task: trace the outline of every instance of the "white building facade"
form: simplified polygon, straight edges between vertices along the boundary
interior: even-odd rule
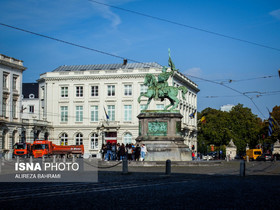
[[[39,85],[39,99],[40,107],[38,119],[49,122],[50,126],[48,130],[49,137],[55,144],[66,145],[72,145],[83,144],[85,149],[85,157],[97,155],[100,151],[102,144],[108,141],[127,144],[128,143],[134,143],[138,135],[138,120],[137,116],[148,100],[143,97],[140,105],[137,100],[141,92],[146,92],[147,87],[143,85],[145,74],[150,73],[156,75],[161,74],[162,66],[156,63],[128,63],[124,62],[123,64],[85,65],[61,66],[53,71],[41,75],[38,81]],[[196,84],[180,73],[176,73],[173,78],[169,79],[169,85],[182,85],[188,87],[188,92],[185,96],[187,100],[183,100],[181,95],[179,95],[181,101],[179,107],[183,116],[182,127],[185,138],[186,145],[197,145],[196,132],[197,132],[196,121],[196,114],[193,119],[188,116],[197,110],[197,94],[199,90]],[[149,107],[150,110],[162,108],[170,102],[166,101],[152,101]]]
[[[33,143],[34,140],[40,138],[48,139],[49,122],[45,121],[46,120],[39,119],[40,103],[38,91],[39,91],[38,83],[23,83],[22,86],[22,128],[23,126],[22,133],[22,141],[24,142],[28,142]]]
[[[21,138],[22,123],[21,108],[21,103],[22,81],[22,73],[27,68],[23,66],[23,61],[1,54],[0,55],[0,142],[0,151],[5,158],[12,158],[13,147],[14,143],[19,141]]]

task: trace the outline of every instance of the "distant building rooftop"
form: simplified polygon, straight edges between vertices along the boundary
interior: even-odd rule
[[[53,71],[53,72],[66,71],[80,71],[99,70],[108,70],[127,69],[141,69],[158,68],[162,68],[162,66],[157,63],[153,62],[147,63],[125,63],[125,62],[122,64],[101,64],[83,65],[66,65],[60,66],[54,70]]]
[[[26,99],[38,99],[39,95],[38,97],[38,87],[39,89],[38,83],[23,83],[22,86],[22,90],[23,98]]]

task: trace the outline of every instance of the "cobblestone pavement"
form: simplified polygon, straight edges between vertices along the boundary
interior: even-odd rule
[[[246,177],[239,177],[240,161],[233,161],[231,162],[223,162],[219,165],[199,166],[172,167],[172,175],[165,175],[165,167],[137,167],[129,166],[129,173],[123,176],[121,165],[111,168],[104,168],[99,170],[97,183],[1,183],[0,188],[0,205],[2,209],[14,209],[18,208],[25,209],[89,209],[93,208],[98,209],[279,209],[280,201],[279,197],[280,193],[280,162],[254,162],[246,163]]]

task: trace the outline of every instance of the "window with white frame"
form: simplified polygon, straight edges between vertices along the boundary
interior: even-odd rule
[[[115,85],[108,85],[107,88],[107,95],[110,96],[115,96]]]
[[[29,113],[34,113],[34,105],[29,105]]]
[[[147,86],[143,84],[141,84],[140,89],[140,93],[146,93],[148,89],[148,86]]]
[[[132,119],[132,106],[130,105],[124,105],[124,121],[131,121]]]
[[[144,110],[146,107],[146,105],[140,105],[140,111]]]
[[[17,90],[17,80],[18,76],[14,75],[13,77],[13,81],[12,86],[13,90]]]
[[[61,87],[61,97],[64,98],[68,97],[68,87]]]
[[[68,135],[66,133],[62,133],[64,134],[61,134],[60,139],[60,145],[68,145]]]
[[[98,149],[98,134],[94,133],[91,135],[91,149]]]
[[[98,106],[94,105],[92,106],[91,107],[91,121],[93,122],[97,122],[98,120]]]
[[[3,98],[2,109],[2,113],[3,117],[7,117],[7,99],[5,98]]]
[[[83,86],[76,86],[76,97],[83,97]]]
[[[91,96],[98,96],[99,94],[99,87],[97,86],[91,86]]]
[[[115,121],[115,105],[108,105],[108,111],[109,121]]]
[[[127,144],[131,144],[132,142],[132,135],[130,133],[126,133],[124,136],[124,144],[126,145]]]
[[[60,107],[61,111],[61,122],[68,122],[68,106],[62,106]]]
[[[76,134],[75,141],[76,139],[76,145],[83,145],[83,134],[81,133],[77,133],[79,134]]]
[[[15,118],[16,118],[17,114],[16,113],[16,105],[17,101],[15,100],[13,100],[12,105],[12,117]]]
[[[157,104],[156,107],[157,110],[164,110],[164,105],[162,104]]]
[[[8,89],[8,73],[3,73],[3,89]]]
[[[132,94],[132,85],[124,85],[124,95],[127,96],[131,96]]]
[[[76,122],[83,122],[83,106],[76,106]]]

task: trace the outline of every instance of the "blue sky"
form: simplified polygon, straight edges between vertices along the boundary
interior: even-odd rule
[[[268,117],[267,107],[271,110],[274,106],[280,105],[280,79],[277,72],[280,67],[280,0],[274,0],[171,0],[97,0],[108,4],[176,22],[182,24],[267,46],[275,49],[266,48],[200,31],[141,16],[85,0],[58,0],[54,1],[42,0],[1,0],[0,22],[91,48],[142,62],[156,62],[162,65],[167,65],[169,47],[176,67],[183,73],[212,81],[219,82],[251,97],[256,106],[247,97],[222,86],[191,77],[199,86],[200,91],[198,95],[198,111],[211,107],[217,109],[226,104],[241,104],[252,109],[253,113],[264,119]],[[22,60],[28,69],[24,72],[23,82],[35,82],[42,73],[51,71],[61,65],[120,63],[121,59],[79,48],[5,27],[0,25],[0,53]],[[234,82],[228,83],[229,79]]]

